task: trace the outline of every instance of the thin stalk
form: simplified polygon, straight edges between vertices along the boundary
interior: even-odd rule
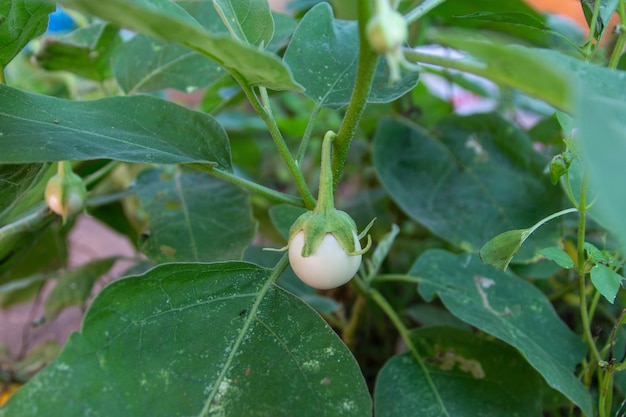
[[[423,281],[419,278],[407,275],[397,274],[385,274],[383,275],[378,275],[373,278],[371,282],[373,283],[386,282],[401,282],[413,284],[419,284]]]
[[[343,330],[342,335],[342,339],[346,345],[350,348],[352,348],[354,343],[354,337],[363,312],[365,307],[367,303],[367,298],[361,294],[358,294],[352,308],[349,321]]]
[[[95,172],[83,178],[85,186],[89,186],[96,182],[102,178],[110,173],[113,169],[119,165],[119,161],[113,160]]]
[[[620,23],[619,27],[620,33],[617,40],[614,48],[611,55],[608,65],[609,68],[616,68],[618,64],[623,51],[626,45],[626,8],[624,4],[624,0],[620,0],[618,4],[618,14],[620,19]]]
[[[366,33],[366,27],[372,13],[370,1],[363,0],[357,2],[358,25],[360,42],[356,78],[350,101],[343,119],[337,134],[333,156],[333,182],[335,189],[341,176],[351,142],[355,134],[362,115],[365,108],[373,80],[378,59],[378,55],[370,48]]]
[[[283,159],[286,163],[289,170],[301,195],[304,202],[304,206],[308,209],[312,210],[315,206],[315,199],[311,193],[298,166],[293,158],[275,121],[268,110],[261,102],[250,86],[236,78],[243,90],[255,111],[257,112],[268,128],[270,134],[273,139],[276,146]]]
[[[246,189],[263,196],[273,201],[280,203],[284,203],[301,207],[304,207],[304,203],[302,199],[269,188],[226,171],[216,168],[211,165],[195,163],[196,164],[188,164],[188,166],[204,171],[211,175]]]
[[[28,214],[0,228],[0,241],[1,241],[19,233],[37,230],[45,222],[53,217],[52,213],[45,203],[41,203],[32,211]]]
[[[439,5],[446,1],[444,0],[424,0],[420,5],[416,7],[405,15],[405,19],[409,24],[414,22],[418,20],[430,11]]]
[[[584,257],[584,249],[587,205],[586,204],[586,197],[588,185],[588,176],[586,172],[583,177],[579,202],[579,214],[578,237],[577,247],[578,257],[578,267],[577,269],[578,275],[581,319],[584,333],[584,338],[589,346],[592,356],[596,362],[600,362],[602,358],[594,341],[591,331],[586,292],[586,280],[585,273],[586,263]]]
[[[395,326],[403,340],[406,344],[409,350],[421,369],[426,380],[431,389],[440,408],[444,416],[450,416],[446,409],[435,385],[430,376],[430,372],[426,366],[423,359],[419,353],[410,336],[410,332],[404,324],[393,308],[384,297],[381,293],[374,289],[370,289],[370,296],[389,318]]]
[[[6,86],[6,80],[4,72],[4,67],[0,66],[0,84],[5,84]]]
[[[594,8],[591,20],[587,42],[584,49],[584,56],[588,59],[592,53],[593,41],[597,25],[597,21],[601,2],[596,0],[594,3]]]
[[[300,167],[303,160],[311,137],[315,122],[320,111],[321,107],[316,104],[311,113],[304,133],[298,150],[296,156],[296,162]]]
[[[533,232],[544,224],[553,219],[570,213],[577,212],[579,208],[568,208],[555,213],[542,219],[534,225],[529,229],[528,230],[528,235],[535,233]]]
[[[333,143],[336,138],[335,132],[329,131],[325,135],[322,143],[321,162],[321,169],[319,183],[318,201],[315,210],[318,213],[326,213],[334,211],[334,184],[331,160],[332,156]]]

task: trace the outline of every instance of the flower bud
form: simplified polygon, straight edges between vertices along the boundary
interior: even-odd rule
[[[407,23],[402,15],[398,12],[389,8],[385,8],[373,16],[368,23],[367,28],[367,33],[368,39],[374,51],[382,55],[394,54],[400,49],[407,40],[408,34]]]
[[[62,216],[64,224],[68,217],[78,214],[84,209],[87,196],[87,191],[82,178],[74,173],[71,169],[68,161],[59,162],[59,168],[57,174],[53,176],[48,180],[45,191],[45,200],[51,210],[56,213]]]

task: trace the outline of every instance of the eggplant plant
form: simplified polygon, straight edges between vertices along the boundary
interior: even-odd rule
[[[626,0],[581,0],[587,28],[536,10],[521,0],[369,0],[290,0],[282,12],[259,0],[0,0],[0,305],[5,310],[26,302],[43,312],[32,324],[46,328],[68,309],[82,309],[82,326],[65,340],[24,347],[20,353],[0,348],[1,417],[50,416],[369,416],[384,417],[535,416],[622,416],[626,402],[626,294],[622,291],[626,230],[626,164]],[[126,238],[134,249],[117,257],[95,257],[85,264],[69,267],[69,237],[84,215]],[[106,286],[94,285],[121,259],[133,265]]]

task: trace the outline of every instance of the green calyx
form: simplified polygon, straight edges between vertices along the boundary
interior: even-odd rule
[[[290,239],[299,232],[303,231],[305,241],[302,252],[303,257],[311,256],[317,250],[326,234],[332,234],[340,245],[348,255],[353,256],[361,255],[368,251],[371,246],[371,238],[368,234],[368,243],[363,249],[355,247],[355,234],[359,240],[363,238],[371,227],[375,219],[358,235],[355,221],[345,212],[334,208],[334,198],[331,162],[332,143],[337,135],[330,130],[325,136],[323,142],[319,192],[318,199],[315,209],[307,212],[300,216],[292,225],[289,233]]]
[[[68,217],[80,213],[84,209],[87,197],[87,191],[82,178],[73,172],[69,161],[62,161],[58,163],[57,174],[51,177],[46,184],[45,195],[45,199],[50,209],[54,212],[62,216],[63,223],[65,223]]]

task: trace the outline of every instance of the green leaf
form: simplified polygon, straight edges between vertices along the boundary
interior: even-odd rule
[[[81,332],[72,335],[60,355],[15,394],[0,411],[2,417],[25,416],[62,416],[66,417],[99,416],[146,416],[161,417],[221,415],[228,416],[365,416],[371,413],[371,398],[358,364],[336,334],[316,313],[297,298],[273,285],[271,271],[249,263],[229,262],[206,264],[167,264],[156,267],[143,275],[115,281],[98,295],[84,318]]]
[[[616,296],[621,286],[622,281],[624,278],[613,270],[602,264],[598,264],[591,268],[590,275],[591,281],[594,286],[609,302],[613,304]]]
[[[0,163],[24,163],[66,160],[116,159],[129,162],[162,163],[184,163],[199,162],[217,165],[220,169],[231,171],[231,166],[228,139],[223,129],[211,116],[192,111],[167,101],[147,96],[125,97],[115,97],[83,102],[60,99],[27,93],[0,84]]]
[[[268,0],[212,0],[225,25],[227,26],[233,37],[241,42],[256,46],[267,46],[273,37],[274,29],[274,24]]]
[[[322,2],[309,10],[300,22],[285,53],[284,60],[293,69],[296,80],[306,88],[305,94],[320,106],[337,109],[349,103],[356,76],[358,48],[358,27],[355,21],[335,20],[329,3]],[[379,103],[390,102],[410,91],[418,83],[419,72],[406,73],[399,82],[390,85],[386,61],[380,59],[368,101]]]
[[[46,30],[48,23],[48,15],[56,9],[54,3],[46,1],[26,0],[12,0],[10,1],[3,1],[0,5],[0,68],[5,67],[24,47],[33,38],[40,35]]]
[[[165,41],[141,34],[137,34],[122,45],[116,54],[114,65],[115,77],[122,88],[128,93],[151,92],[171,88],[177,89],[188,93],[212,85],[227,75],[226,71],[218,63],[203,55],[177,43]],[[230,36],[228,30],[211,2],[207,1],[181,1],[176,2],[200,23],[206,31],[214,35]]]
[[[172,88],[189,93],[207,86],[224,77],[225,71],[215,62],[200,54],[173,42],[166,42],[139,34],[120,46],[115,58],[114,69],[115,77],[122,89],[129,94],[158,91],[168,88]]]
[[[575,97],[576,87],[571,78],[563,74],[558,67],[551,66],[540,58],[535,49],[512,45],[494,37],[466,31],[443,31],[439,30],[431,32],[431,37],[437,42],[466,52],[483,62],[479,65],[472,61],[474,68],[478,69],[477,74],[486,77],[499,84],[508,86],[518,89],[524,93],[543,100],[560,109],[571,111]],[[540,78],[536,74],[541,74]]]
[[[569,269],[574,267],[574,262],[570,256],[565,251],[558,247],[549,247],[541,250],[540,253],[542,255],[546,258],[554,262],[563,268]]]
[[[483,114],[469,117],[453,116],[444,119],[430,133],[405,120],[383,119],[377,129],[373,147],[374,163],[380,179],[394,201],[411,217],[440,237],[466,251],[476,252],[493,237],[505,231],[526,228],[560,209],[561,198],[543,172],[548,160],[535,152],[528,137],[514,126],[495,114]],[[534,258],[539,249],[557,244],[559,236],[556,222],[550,222],[533,234],[520,250],[516,259],[520,262]]]
[[[4,224],[6,219],[13,209],[32,187],[36,185],[47,170],[47,166],[39,163],[34,163],[30,164],[21,164],[17,165],[11,164],[0,164],[0,225]]]
[[[626,206],[626,194],[622,192],[623,186],[623,180],[626,176],[626,167],[624,163],[624,155],[626,155],[626,142],[624,135],[626,128],[626,121],[623,116],[626,111],[626,89],[620,84],[614,84],[615,90],[619,90],[622,98],[605,97],[602,92],[589,90],[586,99],[581,102],[578,120],[580,126],[579,133],[582,155],[589,173],[590,185],[597,194],[597,200],[594,205],[593,217],[598,222],[618,239],[622,246],[626,245],[626,219],[623,214]],[[606,80],[610,83],[617,81],[615,76]]]
[[[61,4],[101,18],[128,29],[167,41],[176,42],[212,59],[249,85],[260,85],[271,89],[300,91],[301,87],[294,81],[289,69],[280,60],[277,56],[218,33],[207,32],[200,23],[175,2],[168,0],[61,0]]]
[[[422,255],[411,268],[410,275],[420,279],[419,292],[428,302],[437,294],[447,309],[456,316],[479,329],[496,337],[518,349],[529,363],[541,374],[549,385],[559,391],[581,408],[584,414],[592,415],[591,398],[587,390],[574,374],[574,369],[584,356],[586,348],[580,339],[561,320],[544,294],[533,285],[508,273],[501,272],[481,263],[477,256],[469,255],[456,255],[440,250],[430,250]]]
[[[144,171],[136,179],[137,192],[142,208],[147,213],[147,239],[141,243],[140,248],[147,256],[158,262],[185,261],[212,261],[241,259],[243,252],[253,239],[256,231],[256,223],[252,216],[250,199],[247,193],[235,186],[198,171],[189,171],[169,166],[161,168]]]
[[[480,249],[479,254],[482,261],[487,264],[491,265],[500,270],[506,270],[513,257],[530,234],[530,229],[521,229],[517,230],[512,230],[499,234],[490,240]]]
[[[378,375],[374,395],[376,417],[402,417],[413,415],[417,409],[420,417],[433,417],[446,416],[519,417],[542,416],[542,383],[539,375],[521,358],[519,353],[509,346],[497,341],[488,341],[467,331],[451,328],[440,327],[423,329],[411,332],[411,337],[425,363],[425,368],[420,367],[412,355],[408,353],[393,356],[384,366]],[[441,402],[437,401],[433,394],[433,388],[438,393]],[[428,378],[433,382],[431,387]]]
[[[74,306],[82,306],[90,295],[95,282],[107,272],[109,271],[118,258],[112,257],[96,260],[72,269],[57,277],[57,282],[55,286],[47,297],[44,303],[44,317],[48,322],[56,318],[63,309]]]
[[[457,28],[476,29],[482,29],[514,36],[541,46],[550,46],[550,40],[552,33],[548,31],[546,18],[523,0],[502,0],[495,2],[488,0],[474,0],[470,2],[462,0],[447,0],[430,12],[427,17],[431,19],[439,25],[444,25]]]
[[[34,56],[35,61],[46,70],[65,70],[82,77],[100,82],[112,76],[111,65],[111,58],[114,50],[120,44],[119,29],[113,25],[101,23],[96,23],[76,30],[67,35],[55,38],[51,37],[44,38]]]

